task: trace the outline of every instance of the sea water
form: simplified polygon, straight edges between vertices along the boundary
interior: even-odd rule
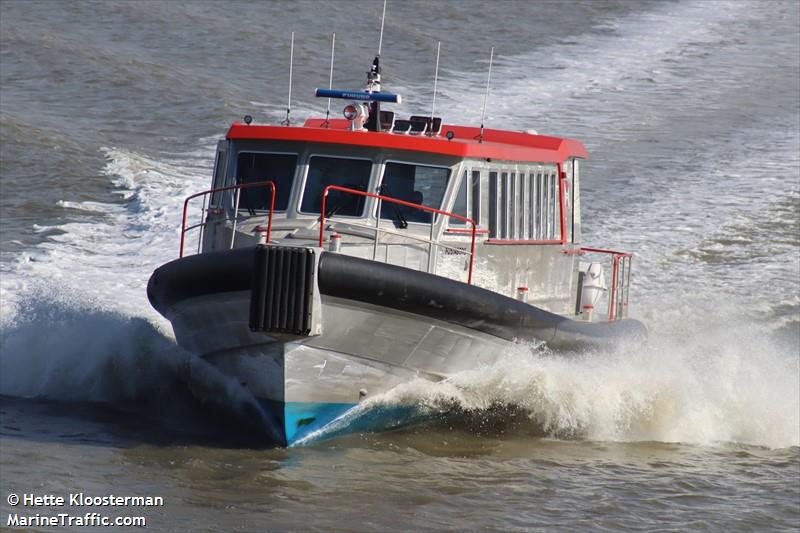
[[[292,118],[324,115],[326,101],[313,99],[313,88],[327,86],[330,33],[338,33],[333,86],[358,88],[377,49],[382,3],[28,2],[4,0],[0,6],[0,471],[3,527],[9,513],[53,513],[53,509],[11,507],[8,494],[161,495],[165,505],[103,512],[144,515],[153,531],[302,531],[600,529],[786,530],[796,528],[800,515],[800,15],[793,1],[549,2],[389,2],[381,57],[384,87],[404,96],[400,114],[424,114],[430,110],[437,41],[443,42],[436,108],[447,123],[479,124],[490,48],[496,48],[486,126],[579,138],[591,154],[582,167],[583,243],[634,252],[631,315],[647,324],[648,343],[564,356],[539,345],[516,345],[495,366],[467,371],[440,383],[413,381],[365,403],[319,440],[291,449],[263,449],[263,422],[249,393],[175,345],[169,324],[148,305],[144,286],[154,268],[176,257],[183,197],[208,186],[216,141],[231,122],[251,113],[259,124],[285,118],[290,31],[295,32]],[[412,429],[344,435],[373,410],[405,408],[426,421]]]

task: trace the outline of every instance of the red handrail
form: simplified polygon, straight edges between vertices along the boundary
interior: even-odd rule
[[[561,161],[557,165],[559,192],[560,223],[560,244],[564,246],[567,242],[566,227],[566,215],[565,211],[566,203],[566,186],[567,182],[566,177],[566,172],[563,171],[563,167]]]
[[[630,262],[634,254],[626,252],[621,252],[612,250],[595,248],[580,248],[580,253],[597,253],[610,254],[612,257],[612,285],[609,297],[609,321],[615,320],[615,312],[617,305],[617,294],[619,271],[619,263],[621,259],[628,259],[628,272],[630,272]],[[625,293],[625,301],[622,306],[627,306],[627,286],[624,295]]]
[[[262,182],[244,183],[207,190],[191,195],[184,200],[181,236],[179,257],[183,257],[185,239],[185,235],[187,231],[186,227],[187,212],[189,200],[210,194],[232,190],[245,189],[265,186],[269,186],[271,193],[271,199],[267,222],[267,232],[266,241],[270,241],[273,212],[275,207],[276,188],[273,181],[260,181]]]
[[[634,253],[623,252],[606,249],[594,248],[581,247],[579,251],[586,253],[600,253],[611,254],[628,257],[632,257]]]
[[[354,189],[333,185],[329,185],[324,189],[322,194],[319,237],[319,246],[323,247],[324,237],[325,216],[326,208],[326,201],[329,191],[334,190],[359,196],[373,198],[436,214],[450,217],[471,224],[472,228],[471,233],[471,242],[468,277],[468,284],[471,284],[473,267],[477,224],[473,219],[453,213],[430,207],[401,200],[391,197]],[[380,217],[380,212],[376,214]],[[431,224],[435,223],[432,219]]]

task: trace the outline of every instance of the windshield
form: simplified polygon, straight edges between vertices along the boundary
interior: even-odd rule
[[[383,195],[388,196],[409,202],[434,208],[440,208],[450,173],[449,168],[390,162],[386,164],[381,189]],[[381,218],[388,219],[396,219],[400,214],[407,222],[419,222],[430,223],[432,219],[432,213],[410,207],[384,202],[381,206]]]
[[[335,185],[365,191],[368,187],[372,165],[371,160],[314,156],[310,159],[308,173],[301,206],[301,212],[308,213],[320,213],[322,191],[329,185]],[[362,216],[364,209],[365,197],[344,193],[337,191],[331,191],[326,202],[327,217],[333,214],[348,216]]]
[[[267,181],[271,181],[275,184],[276,192],[275,209],[282,211],[287,208],[294,178],[297,159],[297,154],[284,154],[241,152],[238,157],[237,183],[253,183]],[[271,191],[268,187],[255,187],[247,189],[242,189],[240,197],[241,206],[249,210],[265,210],[269,208]]]

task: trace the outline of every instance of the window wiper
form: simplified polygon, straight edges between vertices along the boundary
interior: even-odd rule
[[[336,204],[328,209],[325,214],[325,218],[329,218],[346,206],[347,202],[341,202],[342,199],[346,193],[339,191],[332,191],[338,194],[335,195],[330,194],[328,204]],[[366,191],[366,186],[362,184],[344,184],[343,187],[362,191]]]
[[[239,197],[240,205],[244,203],[244,206],[247,210],[250,216],[255,216],[255,211],[250,205],[249,198],[247,194],[248,191],[245,189],[239,189]],[[240,185],[246,183],[241,178],[237,178],[237,184]]]
[[[400,211],[397,204],[393,202],[388,202],[391,207],[391,209],[395,216],[394,222],[399,229],[405,229],[409,226],[407,221]],[[382,182],[380,189],[380,194],[384,196],[390,196],[388,185]],[[379,218],[382,213],[378,213]],[[383,205],[386,203],[382,203],[382,207]]]

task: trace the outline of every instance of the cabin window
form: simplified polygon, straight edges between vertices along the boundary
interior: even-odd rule
[[[499,220],[499,193],[498,172],[489,172],[489,231],[490,238],[498,238]]]
[[[468,172],[464,171],[463,175],[452,210],[453,213],[464,217],[468,217],[468,197],[467,192],[469,183],[468,182]],[[450,217],[449,224],[452,225],[465,225],[464,221]]]
[[[481,173],[477,170],[472,170],[471,197],[471,217],[475,222],[476,224],[480,224],[481,216]]]
[[[520,239],[529,239],[530,237],[529,233],[530,219],[529,200],[531,188],[526,168],[525,171],[519,173],[520,185],[520,189],[521,193],[519,198],[520,220]]]
[[[300,210],[305,213],[320,213],[321,208],[322,194],[325,188],[330,185],[335,185],[366,192],[368,186],[372,165],[371,160],[332,157],[312,156],[309,161],[307,177]],[[346,216],[363,216],[365,197],[338,191],[331,191],[326,201],[327,216],[334,214]]]
[[[550,176],[546,170],[543,176],[543,183],[542,198],[543,202],[542,209],[542,215],[543,219],[542,224],[542,238],[549,241],[550,235],[550,198],[551,200],[550,191]]]
[[[517,174],[512,172],[509,176],[510,196],[508,199],[508,214],[509,222],[507,238],[512,239],[516,238],[517,228],[517,205],[516,198],[519,193],[516,175]]]
[[[243,184],[272,181],[276,188],[275,209],[281,211],[286,210],[291,192],[297,161],[297,154],[291,154],[249,152],[240,152],[238,156],[237,175],[237,184]],[[240,198],[240,206],[251,211],[269,209],[271,198],[270,188],[265,186],[241,189]]]
[[[572,234],[573,242],[576,243],[580,242],[581,238],[581,224],[580,201],[580,182],[579,161],[575,158],[573,161],[573,181],[571,189],[572,199],[572,213],[573,223]]]
[[[445,167],[436,167],[393,162],[386,162],[381,188],[381,194],[408,202],[440,209],[450,174],[450,169]],[[421,210],[388,202],[382,202],[380,216],[384,219],[395,219],[400,215],[408,222],[415,222],[430,223],[433,218],[431,212]]]
[[[212,189],[222,188],[224,184],[224,180],[226,157],[226,150],[218,150],[217,153],[214,168],[214,173],[212,181]],[[218,192],[212,194],[210,206],[215,206],[219,205],[220,197],[222,193]]]
[[[525,225],[526,187],[525,173],[521,171],[518,175],[518,183],[516,200],[517,204],[517,230],[516,237],[519,239],[526,239]]]
[[[507,172],[501,172],[500,215],[501,220],[500,229],[500,237],[504,239],[508,238],[509,224],[509,181]]]
[[[549,239],[555,239],[557,236],[557,229],[559,226],[558,215],[559,217],[559,210],[558,206],[559,202],[558,185],[558,178],[555,172],[550,175],[550,184],[549,182],[550,189],[548,205],[549,222]]]
[[[542,184],[543,186],[542,172],[540,171],[535,174],[534,183],[536,189],[536,193],[533,197],[533,231],[534,239],[538,240],[542,238]]]
[[[481,215],[480,207],[481,203],[481,174],[479,170],[468,171],[465,169],[453,207],[453,213],[469,218],[475,221],[476,227],[480,225],[481,221],[480,219]],[[449,224],[463,226],[469,225],[465,222],[457,219],[451,218]]]

